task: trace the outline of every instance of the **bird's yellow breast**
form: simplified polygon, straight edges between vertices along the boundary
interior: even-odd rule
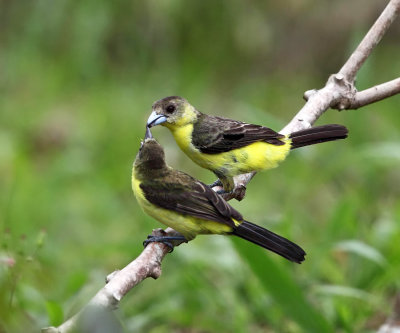
[[[255,171],[259,171],[277,167],[279,163],[285,159],[290,150],[290,139],[286,138],[282,139],[286,144],[278,146],[264,142],[256,142],[244,147],[217,154],[205,154],[192,145],[192,140],[193,124],[188,124],[184,126],[168,126],[180,148],[197,164],[212,171],[232,177],[239,174]]]
[[[225,224],[213,221],[198,218],[188,215],[175,212],[174,211],[158,207],[147,200],[140,186],[141,182],[135,174],[135,170],[132,171],[132,188],[137,200],[143,211],[160,222],[184,235],[187,240],[191,240],[198,234],[223,234],[231,232],[232,228]]]

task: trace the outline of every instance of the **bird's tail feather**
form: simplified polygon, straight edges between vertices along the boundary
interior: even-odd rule
[[[294,243],[285,238],[278,235],[266,229],[247,221],[243,221],[240,225],[236,227],[232,233],[237,236],[256,244],[278,254],[287,259],[294,262],[299,263],[304,262],[305,251],[300,247]]]
[[[348,134],[348,130],[345,126],[334,124],[319,126],[295,132],[290,134],[289,137],[292,140],[291,145],[291,149],[293,149],[309,145],[346,138]]]

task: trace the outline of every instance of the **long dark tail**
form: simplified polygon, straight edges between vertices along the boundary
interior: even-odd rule
[[[309,145],[346,138],[348,134],[348,130],[345,126],[334,124],[319,126],[295,132],[290,134],[289,137],[292,141],[291,145],[291,149],[293,149]]]
[[[300,263],[305,260],[305,251],[300,247],[287,239],[259,226],[247,221],[243,221],[232,233],[237,236],[256,244],[271,251],[276,253],[289,260],[298,263]]]

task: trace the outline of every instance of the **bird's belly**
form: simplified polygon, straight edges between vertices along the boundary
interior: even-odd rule
[[[197,149],[191,142],[191,137],[193,129],[193,125],[186,126],[177,128],[172,131],[176,141],[183,152],[197,164],[204,168],[208,169],[219,175],[223,175],[228,177],[232,177],[237,175],[254,171],[259,171],[277,167],[279,163],[285,159],[289,152],[290,148],[290,139],[286,138],[282,139],[286,144],[278,146],[264,142],[256,142],[244,147],[217,154],[206,154]]]
[[[263,142],[256,142],[245,147],[228,152],[232,161],[237,161],[236,163],[232,163],[232,175],[235,175],[248,172],[265,170],[277,167],[279,163],[285,159],[289,152],[290,148],[290,144],[278,146]]]
[[[205,220],[188,215],[175,212],[167,209],[159,208],[154,206],[144,205],[143,208],[145,212],[160,222],[167,226],[172,228],[182,234],[188,240],[195,238],[199,234],[223,234],[231,232],[232,228],[227,225],[217,222]]]
[[[184,150],[189,157],[198,164],[203,167],[213,171],[218,174],[222,174],[226,176],[233,176],[254,171],[259,171],[277,167],[279,163],[285,159],[289,152],[290,148],[290,144],[288,143],[284,145],[278,146],[262,142],[257,142],[245,147],[222,153],[216,154],[206,154],[202,153],[196,149]]]

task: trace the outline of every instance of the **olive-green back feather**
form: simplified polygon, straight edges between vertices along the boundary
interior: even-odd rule
[[[258,125],[249,124],[234,120],[220,117],[211,116],[204,114],[200,114],[197,120],[194,124],[192,135],[192,144],[203,153],[212,154],[216,154],[229,151],[233,149],[241,148],[256,142],[263,141],[275,145],[284,145],[285,143],[279,139],[284,138],[284,135],[278,133],[269,128]]]

